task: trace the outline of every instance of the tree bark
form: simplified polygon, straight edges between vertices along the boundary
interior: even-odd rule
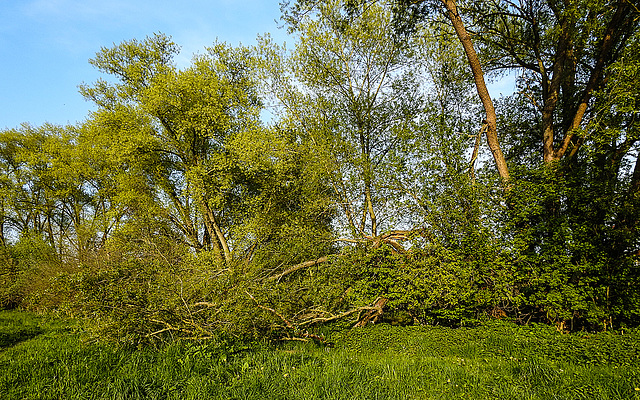
[[[376,215],[374,210],[372,197],[371,190],[371,184],[370,180],[366,180],[365,185],[365,191],[366,213],[367,211],[371,222],[371,236],[377,236],[377,226]],[[364,231],[364,226],[363,229]]]
[[[483,125],[479,133],[477,134],[470,162],[469,169],[469,175],[473,183],[475,183],[475,162],[478,156],[481,138],[482,134],[486,132],[487,128],[487,124],[483,124]]]
[[[636,161],[629,189],[629,196],[636,196],[640,195],[640,152],[636,157]]]
[[[570,46],[571,36],[569,35],[571,20],[567,17],[563,17],[560,22],[560,36],[557,44],[552,72],[552,76],[549,82],[547,75],[543,75],[543,105],[542,114],[543,158],[544,163],[549,163],[556,161],[556,157],[554,145],[555,134],[554,117],[558,104],[561,84],[564,73],[564,68]]]
[[[358,322],[353,327],[362,327],[367,325],[370,323],[375,323],[379,321],[383,314],[383,308],[388,303],[388,299],[384,297],[378,297],[374,302],[373,306],[363,315],[360,316]]]
[[[308,261],[297,264],[289,268],[283,272],[277,275],[268,278],[267,280],[279,280],[283,277],[298,270],[316,265],[328,261],[329,259],[326,255],[315,260]]]

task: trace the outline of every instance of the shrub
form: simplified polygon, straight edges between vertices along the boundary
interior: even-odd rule
[[[69,270],[70,266],[62,262],[52,247],[38,235],[28,235],[22,237],[14,244],[0,249],[0,308],[14,308],[19,307],[35,309],[41,306],[40,302],[41,298],[50,287],[52,279],[58,274]]]

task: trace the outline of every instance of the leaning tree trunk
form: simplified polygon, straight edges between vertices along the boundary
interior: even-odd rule
[[[485,112],[485,121],[487,125],[486,133],[487,137],[487,142],[493,155],[498,172],[503,181],[508,181],[510,177],[506,161],[499,144],[497,133],[497,119],[495,109],[484,79],[484,74],[481,67],[480,61],[472,43],[471,38],[457,10],[456,0],[441,0],[447,10],[447,14],[462,45],[467,56],[472,72],[478,95],[483,105]]]

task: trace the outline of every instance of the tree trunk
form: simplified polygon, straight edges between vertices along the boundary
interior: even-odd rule
[[[497,120],[494,106],[486,85],[480,62],[470,37],[458,12],[455,0],[441,0],[447,10],[447,14],[463,47],[471,68],[475,83],[478,95],[483,105],[485,111],[487,128],[487,142],[493,155],[498,172],[503,181],[509,181],[509,173],[506,161],[500,147],[497,135]]]
[[[362,327],[367,325],[370,323],[375,323],[379,321],[383,314],[383,308],[388,303],[388,299],[384,297],[378,297],[374,302],[373,309],[369,310],[363,315],[361,315],[358,321],[353,327]]]
[[[544,136],[544,159],[546,163],[560,160],[567,154],[571,157],[576,154],[578,149],[582,143],[582,140],[574,141],[576,133],[583,122],[586,111],[595,91],[603,85],[605,68],[612,62],[611,55],[615,45],[620,43],[621,38],[628,27],[630,18],[633,18],[631,2],[624,0],[619,0],[616,5],[616,11],[609,22],[598,51],[596,63],[592,70],[587,84],[578,103],[569,126],[559,147],[555,150],[553,142],[552,111],[545,115],[547,101],[553,103],[553,110],[557,101],[559,85],[563,80],[564,71],[561,66],[554,74],[551,87],[556,82],[556,91],[549,93],[549,99],[545,98],[545,111],[543,111],[543,123],[545,127]],[[563,24],[561,38],[555,65],[563,66],[571,49],[570,44],[571,38],[567,31],[569,27]],[[573,142],[574,148],[568,153],[567,151]],[[546,132],[551,128],[551,136]]]
[[[226,262],[231,261],[231,253],[226,239],[217,221],[213,212],[203,197],[200,201],[206,228],[208,230],[212,243],[218,250],[222,249],[222,253]]]
[[[365,184],[365,194],[366,204],[367,210],[364,212],[368,212],[369,217],[371,222],[371,236],[373,237],[377,236],[377,222],[372,200],[371,187],[371,183],[368,179]],[[363,229],[364,231],[364,226]]]

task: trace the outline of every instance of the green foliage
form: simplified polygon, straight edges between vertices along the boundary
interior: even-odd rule
[[[451,251],[441,246],[433,246],[428,249],[413,249],[405,254],[393,253],[387,246],[372,250],[356,250],[335,261],[336,267],[349,271],[349,276],[342,279],[352,282],[348,290],[351,301],[358,306],[373,304],[374,300],[381,297],[388,300],[383,318],[388,322],[403,324],[433,324],[451,326],[476,324],[491,315],[504,316],[510,309],[513,293],[509,291],[505,267],[502,259],[475,260],[467,258],[463,252]]]
[[[259,50],[268,61],[264,68],[269,92],[284,112],[282,124],[298,132],[306,146],[316,170],[322,173],[331,190],[339,233],[350,238],[360,238],[365,235],[376,236],[382,231],[403,223],[411,224],[410,217],[402,200],[404,192],[396,183],[406,164],[413,162],[421,147],[416,138],[416,121],[422,116],[424,101],[422,90],[420,69],[406,68],[412,61],[415,42],[395,38],[391,28],[392,16],[389,10],[377,3],[357,8],[359,12],[349,15],[342,12],[344,1],[319,2],[314,12],[303,16],[292,27],[298,38],[296,49],[290,54],[265,39]]]
[[[91,269],[59,278],[61,285],[70,288],[77,295],[65,305],[67,312],[90,319],[92,333],[99,339],[129,344],[154,343],[182,338],[196,339],[225,336],[247,339],[271,339],[286,336],[290,330],[279,315],[294,315],[310,305],[309,286],[294,283],[284,288],[274,283],[265,282],[262,269],[242,263],[221,265],[214,252],[201,252],[194,256],[186,252],[175,256],[179,262],[171,263],[162,255],[150,255],[145,259],[127,259],[109,264],[96,271]],[[323,305],[319,298],[315,296],[316,304]],[[294,299],[290,293],[298,294]]]
[[[0,309],[13,308],[20,306],[35,309],[46,307],[43,297],[51,285],[51,280],[59,274],[70,268],[62,263],[54,249],[38,235],[23,236],[13,245],[2,249],[2,257],[0,273],[1,284],[0,297]]]
[[[594,180],[585,183],[584,174],[579,178],[573,175],[568,178],[558,169],[542,168],[536,171],[531,169],[517,180],[509,198],[507,229],[512,232],[514,284],[519,288],[520,293],[518,305],[522,313],[553,321],[570,320],[573,327],[585,324],[591,327],[610,327],[613,319],[622,324],[631,323],[637,318],[637,295],[629,291],[628,286],[637,281],[637,262],[632,252],[634,239],[630,236],[622,239],[614,226],[620,194],[616,189],[611,190],[611,182]],[[624,275],[625,281],[617,280]]]

